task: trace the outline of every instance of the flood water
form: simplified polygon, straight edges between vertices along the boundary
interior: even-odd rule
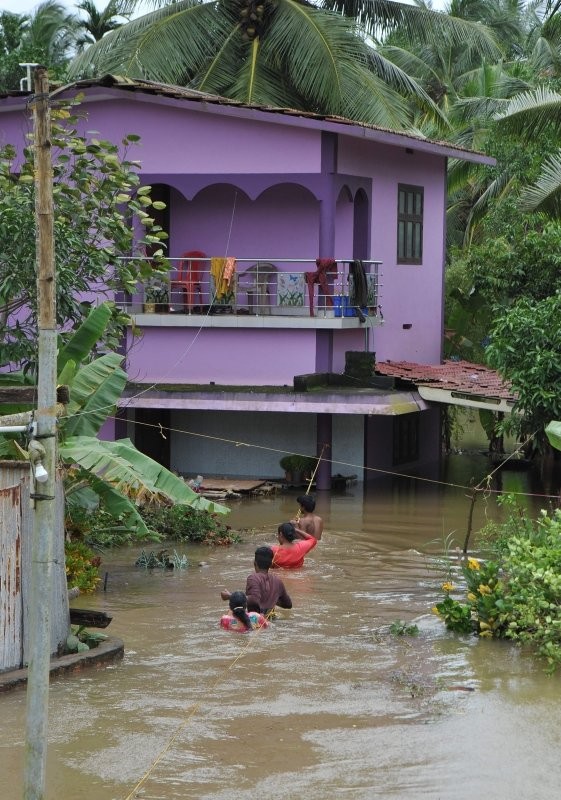
[[[54,681],[50,694],[50,733],[46,800],[190,800],[319,799],[462,800],[484,797],[494,800],[537,800],[557,796],[561,767],[561,676],[546,678],[540,664],[511,645],[448,633],[431,611],[443,576],[437,567],[449,533],[455,546],[463,544],[469,507],[466,491],[406,480],[372,489],[365,498],[359,485],[317,500],[327,531],[302,570],[282,574],[295,605],[267,630],[240,637],[217,628],[225,606],[219,598],[220,588],[243,589],[256,545],[274,541],[275,526],[296,513],[295,493],[234,503],[230,523],[245,530],[242,544],[223,549],[178,546],[191,559],[189,568],[171,573],[134,568],[139,547],[106,554],[107,590],[73,604],[110,612],[114,618],[107,632],[124,639],[126,653],[122,663]],[[0,696],[0,767],[2,800],[21,800],[26,692]],[[459,458],[448,473],[451,482],[466,486],[482,466]],[[396,619],[419,626],[417,637],[396,637],[387,630]],[[475,527],[497,512],[493,496],[475,506]],[[516,477],[519,489],[527,478]]]

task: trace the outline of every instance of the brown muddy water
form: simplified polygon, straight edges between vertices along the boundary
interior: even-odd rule
[[[106,610],[114,616],[109,632],[124,639],[126,655],[120,664],[54,681],[50,695],[50,732],[46,800],[191,800],[318,799],[465,800],[484,796],[492,800],[540,800],[557,796],[561,769],[561,676],[545,678],[541,665],[511,645],[449,634],[430,610],[438,596],[445,537],[451,534],[455,545],[463,542],[469,504],[464,490],[400,480],[363,494],[361,486],[317,499],[327,532],[302,571],[282,573],[295,606],[262,632],[240,637],[220,630],[217,623],[224,608],[218,590],[243,588],[256,545],[274,541],[273,529],[296,511],[295,493],[235,503],[231,516],[232,526],[249,529],[242,544],[227,549],[177,548],[189,556],[191,567],[171,573],[134,568],[140,547],[106,554],[107,591],[74,604]],[[21,800],[22,786],[25,692],[0,696],[0,800]],[[463,486],[484,467],[475,459],[457,459],[447,476]],[[387,629],[397,619],[419,626],[417,637],[395,637]],[[476,506],[476,527],[496,511],[494,497]],[[527,476],[515,476],[516,488],[527,489]]]

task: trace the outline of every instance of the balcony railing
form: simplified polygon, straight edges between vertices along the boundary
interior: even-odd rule
[[[251,315],[256,316],[381,317],[379,261],[367,260],[359,262],[345,261],[332,262],[322,261],[319,266],[311,259],[213,259],[203,256],[168,260],[172,266],[168,276],[138,288],[136,294],[117,297],[118,303],[131,314],[148,313],[169,313],[181,315],[222,314]],[[365,302],[353,305],[358,295]],[[355,292],[354,281],[359,283],[360,292]]]

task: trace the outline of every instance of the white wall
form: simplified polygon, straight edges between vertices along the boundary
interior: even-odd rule
[[[284,454],[294,452],[314,456],[316,452],[316,420],[313,414],[291,414],[273,413],[176,411],[171,414],[171,426],[174,430],[171,442],[171,468],[189,477],[197,475],[280,479],[285,475],[278,462]],[[333,458],[359,466],[333,465],[333,473],[357,474],[360,480],[363,461],[363,418],[359,416],[333,415]],[[257,446],[247,447],[243,443]]]

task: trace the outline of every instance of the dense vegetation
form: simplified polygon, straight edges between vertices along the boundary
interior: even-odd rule
[[[65,546],[67,580],[69,588],[78,587],[82,593],[92,593],[98,586],[101,579],[100,573],[103,551],[109,548],[138,544],[139,538],[129,525],[120,522],[101,507],[92,513],[79,506],[68,511],[66,522],[67,541]],[[157,543],[164,542],[201,544],[207,546],[226,546],[239,541],[239,535],[216,515],[194,509],[184,505],[172,505],[161,503],[153,503],[140,510],[149,533],[142,537],[142,541]]]
[[[507,639],[530,648],[545,660],[547,672],[554,672],[561,664],[561,574],[559,567],[561,560],[561,510],[543,511],[537,520],[530,519],[513,498],[507,496],[501,500],[507,512],[503,523],[488,523],[480,533],[481,541],[490,552],[490,559],[467,558],[459,570],[452,569],[442,587],[444,598],[436,604],[433,610],[444,622],[449,629],[459,633],[474,633],[482,638]]]

